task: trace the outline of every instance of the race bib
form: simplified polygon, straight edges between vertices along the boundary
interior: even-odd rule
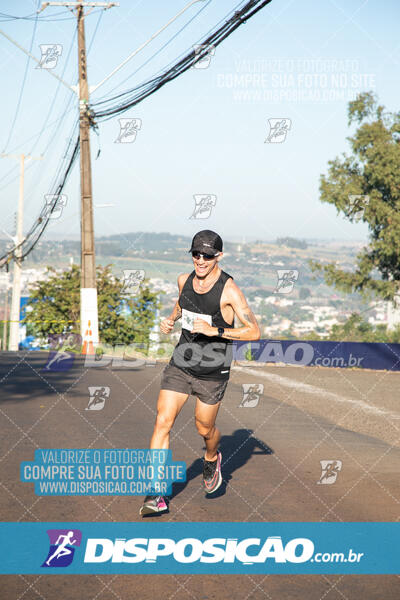
[[[204,314],[192,312],[182,308],[182,328],[190,331],[193,329],[194,321],[197,318],[203,319],[205,321],[210,325],[212,325],[212,319],[211,315]]]

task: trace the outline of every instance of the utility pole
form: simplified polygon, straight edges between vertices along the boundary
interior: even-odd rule
[[[25,160],[31,159],[34,160],[41,160],[43,157],[33,157],[29,155],[21,154],[20,155],[6,154],[2,153],[0,157],[6,157],[17,158],[20,163],[20,178],[16,233],[15,242],[18,247],[15,251],[13,278],[12,298],[11,303],[10,322],[9,351],[18,351],[19,341],[20,300],[21,294],[21,262],[22,249],[20,245],[23,240],[23,212],[24,190],[24,168]]]
[[[88,86],[87,72],[84,19],[96,7],[107,9],[120,4],[116,2],[83,2],[55,1],[43,2],[38,14],[49,6],[65,6],[74,13],[76,8],[78,31],[78,65],[79,81],[78,86],[70,85],[49,69],[43,69],[79,96],[80,136],[80,171],[81,193],[81,278],[80,327],[83,340],[87,330],[91,329],[93,345],[98,344],[98,316],[93,218],[92,185],[90,143],[91,112],[89,106],[89,92],[94,92],[168,27],[187,10],[193,5],[204,0],[190,0],[188,4],[145,42],[134,51],[127,58],[96,86]],[[0,34],[8,40],[41,66],[41,62],[0,28]],[[88,12],[84,13],[85,6],[91,8]],[[17,264],[17,250],[15,256]]]
[[[80,181],[81,203],[81,279],[80,302],[80,328],[82,341],[85,337],[86,331],[90,329],[92,333],[92,340],[95,348],[99,341],[95,253],[93,215],[92,180],[90,142],[90,128],[89,87],[88,83],[85,36],[85,20],[84,6],[92,9],[96,7],[109,8],[117,4],[110,2],[44,2],[41,11],[48,6],[65,6],[72,11],[76,10],[78,34],[78,69],[79,81],[76,89],[79,99],[80,145]]]
[[[81,334],[83,340],[87,329],[91,329],[95,348],[99,341],[98,328],[98,316],[95,257],[94,238],[92,191],[91,156],[90,149],[89,93],[87,73],[85,35],[83,7],[81,3],[77,8],[78,28],[78,58],[79,92],[80,130],[80,160],[81,204],[81,294],[80,298]]]
[[[5,351],[7,348],[7,337],[8,315],[8,302],[9,292],[8,287],[9,283],[8,266],[8,262],[7,264],[7,280],[5,294],[4,316],[3,325],[3,331],[2,344],[1,349]]]

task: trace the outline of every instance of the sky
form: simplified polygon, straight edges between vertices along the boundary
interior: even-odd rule
[[[398,110],[400,47],[398,36],[400,5],[394,0],[274,0],[217,47],[204,68],[193,68],[127,112],[99,125],[98,132],[91,132],[95,234],[99,237],[137,231],[162,232],[192,236],[201,229],[212,229],[229,241],[262,239],[268,241],[284,236],[306,239],[368,240],[367,225],[347,223],[333,206],[319,202],[320,175],[327,172],[329,161],[350,150],[346,139],[354,130],[347,123],[347,104],[360,91],[373,90],[389,112]],[[1,35],[0,74],[2,81],[0,152],[17,155],[0,159],[1,229],[12,236],[19,189],[19,153],[29,154],[42,160],[25,160],[24,231],[28,230],[38,215],[55,180],[78,114],[77,96],[27,56]],[[105,10],[95,9],[85,18],[89,84],[93,87],[188,4],[188,0],[120,0],[119,6]],[[201,41],[209,31],[226,19],[239,3],[226,0],[198,0],[91,96],[92,103],[126,90],[150,78]],[[39,20],[6,20],[4,15],[31,16],[41,3],[36,0],[2,1],[0,28],[40,60],[40,45],[57,44],[60,54],[52,71],[72,86],[77,80],[76,19],[65,7],[50,6],[40,13]],[[59,218],[52,220],[44,238],[80,236],[79,162],[76,166],[64,191],[66,201]],[[135,139],[120,143],[120,118],[136,119],[138,126]],[[206,218],[193,218],[196,199],[209,195],[212,206]],[[278,119],[287,131],[280,137],[269,137]]]

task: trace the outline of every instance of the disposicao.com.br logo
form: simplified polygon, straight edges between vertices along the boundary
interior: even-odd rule
[[[207,523],[207,528],[201,523],[91,523],[48,524],[45,530],[51,546],[47,549],[43,535],[37,535],[39,524],[29,524],[32,531],[28,536],[31,541],[41,547],[40,557],[33,551],[31,565],[25,564],[29,572],[57,571],[70,574],[75,573],[221,573],[368,573],[387,569],[386,563],[394,545],[391,540],[386,549],[385,559],[377,570],[376,539],[368,524],[338,523],[313,523],[301,524],[283,523],[279,526],[266,523]],[[387,571],[392,572],[396,567],[391,563]],[[358,549],[354,548],[356,538]],[[21,547],[18,540],[16,548]]]
[[[260,538],[247,538],[240,540],[236,538],[211,538],[204,540],[189,537],[176,540],[169,538],[117,538],[113,540],[106,538],[88,538],[84,558],[84,563],[103,563],[111,561],[113,563],[156,563],[166,557],[170,557],[179,563],[233,563],[237,561],[243,564],[250,565],[257,563],[265,563],[269,558],[276,563],[304,563],[308,561],[314,562],[314,543],[309,538],[293,538],[284,545],[281,536],[269,536],[264,541]],[[343,553],[315,553],[315,562],[358,562],[363,555],[350,549],[347,554]]]

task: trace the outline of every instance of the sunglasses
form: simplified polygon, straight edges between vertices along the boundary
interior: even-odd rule
[[[197,251],[193,251],[192,253],[192,257],[195,259],[199,259],[201,256],[207,261],[211,260],[215,258],[220,254],[218,253],[214,255],[209,254],[201,253]]]

